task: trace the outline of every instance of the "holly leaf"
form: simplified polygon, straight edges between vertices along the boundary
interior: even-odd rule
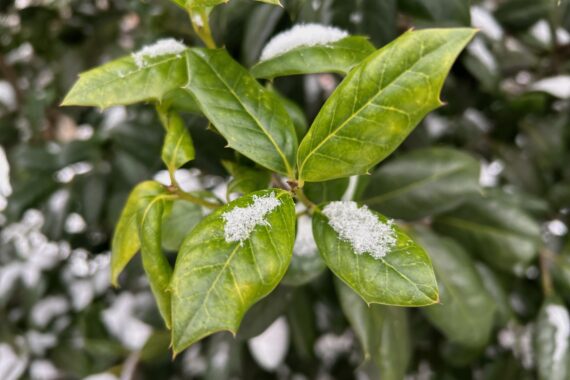
[[[252,75],[258,78],[265,78],[270,79],[283,76],[319,73],[337,73],[345,76],[350,70],[364,59],[375,51],[374,46],[369,42],[367,38],[359,36],[349,36],[337,41],[322,45],[302,46],[292,49],[284,53],[268,59],[262,60],[250,69]]]
[[[266,171],[248,167],[229,161],[222,161],[222,165],[230,174],[233,178],[228,185],[227,193],[237,192],[242,194],[246,194],[267,188],[271,179],[271,174]]]
[[[368,304],[375,303],[402,306],[425,306],[438,302],[438,290],[430,259],[422,247],[415,242],[396,225],[391,226],[395,239],[395,243],[383,257],[376,258],[369,254],[357,254],[351,243],[343,240],[329,223],[329,219],[321,212],[316,212],[313,216],[313,232],[319,251],[328,267],[342,280],[361,296]],[[376,212],[370,211],[380,222],[386,223],[387,219]]]
[[[183,86],[187,81],[186,67],[184,53],[178,54],[167,54],[154,57],[144,57],[144,63],[137,62],[133,56],[126,56],[80,74],[79,78],[62,102],[62,106],[95,106],[103,109],[111,106],[122,105],[128,105],[140,102],[156,101],[160,102],[165,96],[169,92]]]
[[[445,78],[458,55],[475,33],[475,29],[430,29],[408,32],[367,58],[350,72],[325,103],[299,147],[298,162],[300,181],[316,182],[365,173],[389,155],[399,146],[425,115],[443,104],[438,97]]]
[[[265,89],[251,76],[247,70],[234,60],[230,56],[224,49],[202,49],[196,48],[188,50],[187,57],[188,83],[185,88],[193,95],[201,110],[228,142],[228,146],[236,150],[257,163],[273,171],[293,177],[293,170],[297,145],[297,139],[292,121],[284,107],[275,94]]]
[[[186,128],[182,119],[176,112],[161,112],[161,118],[166,130],[166,134],[162,149],[161,156],[170,173],[174,173],[178,169],[188,162],[195,158],[195,151],[191,136]]]
[[[272,189],[260,191],[238,199],[218,209],[201,221],[192,231],[183,243],[178,256],[171,284],[172,292],[172,300],[173,332],[172,343],[174,354],[178,353],[200,339],[217,331],[226,330],[230,331],[235,335],[245,312],[254,304],[273,290],[284,275],[291,259],[294,241],[295,215],[294,202],[287,191]],[[260,214],[267,202],[274,206],[271,210]],[[252,225],[252,219],[260,222]],[[241,235],[245,231],[249,231],[249,235]],[[243,239],[237,241],[235,234]]]
[[[433,261],[434,267],[438,281],[441,303],[422,309],[422,311],[430,322],[438,328],[450,341],[467,347],[476,348],[483,348],[489,340],[494,321],[495,309],[495,302],[484,286],[471,257],[453,240],[439,237],[426,229],[416,229],[414,235],[421,244],[425,247]]]
[[[363,196],[363,202],[372,208],[390,217],[411,220],[433,215],[452,209],[469,197],[479,193],[480,188],[479,183],[480,163],[470,155],[451,148],[428,148],[413,151],[398,157],[384,165],[374,173]]]

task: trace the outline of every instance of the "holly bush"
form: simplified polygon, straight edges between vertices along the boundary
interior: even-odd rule
[[[3,236],[6,285],[0,288],[0,305],[10,321],[1,333],[7,343],[0,348],[14,357],[12,375],[39,378],[118,376],[122,378],[403,378],[570,379],[570,246],[568,224],[570,207],[569,48],[570,15],[565,1],[370,0],[342,1],[165,0],[148,4],[129,1],[8,5],[2,28],[7,29],[1,67],[13,96],[6,104],[2,126],[13,188],[8,184]],[[50,263],[34,264],[44,248],[36,242],[45,240],[55,253]],[[61,342],[45,331],[42,341],[25,328],[62,333]],[[86,303],[72,290],[81,285],[91,294]],[[154,302],[137,303],[150,290]],[[46,321],[41,310],[58,310]],[[69,72],[83,71],[76,81]]]

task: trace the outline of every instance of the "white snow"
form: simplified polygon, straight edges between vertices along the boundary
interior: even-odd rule
[[[30,368],[30,378],[33,380],[56,380],[61,378],[61,375],[55,366],[50,362],[46,360],[36,360],[31,363]]]
[[[16,109],[17,105],[16,96],[15,90],[9,82],[4,80],[0,80],[0,103],[3,104],[8,111],[12,111]]]
[[[550,27],[548,21],[543,19],[535,23],[530,29],[530,33],[536,40],[545,45],[550,45],[552,42],[552,37]],[[570,43],[570,34],[566,30],[562,28],[558,28],[556,31],[556,37],[557,41],[560,45],[564,45]]]
[[[264,48],[261,54],[260,61],[264,61],[275,57],[302,46],[307,46],[324,45],[332,43],[342,39],[348,36],[348,32],[335,27],[312,23],[307,24],[299,24],[290,29],[279,34],[272,38]]]
[[[546,223],[547,230],[553,235],[558,236],[563,236],[567,234],[568,232],[568,228],[564,222],[558,219],[554,219]]]
[[[564,355],[568,352],[568,345],[570,337],[570,317],[566,308],[560,305],[551,304],[546,307],[546,311],[549,321],[555,329],[555,350],[553,354],[553,358],[554,362],[558,362],[563,359]]]
[[[12,194],[12,188],[10,184],[9,174],[10,170],[9,164],[5,153],[3,148],[0,145],[0,212],[6,207],[7,203],[6,198]]]
[[[114,375],[110,373],[102,373],[98,374],[94,374],[86,377],[82,380],[119,380],[119,378]]]
[[[110,333],[119,339],[120,342],[127,348],[133,350],[140,350],[144,345],[152,333],[152,327],[138,319],[134,315],[137,300],[132,293],[122,292],[117,298],[110,308],[103,311],[102,316],[103,321]]]
[[[50,296],[41,300],[35,304],[31,312],[31,318],[33,323],[37,326],[41,328],[45,327],[56,317],[61,315],[65,313],[69,310],[69,303],[64,297],[60,296]]]
[[[172,38],[168,38],[159,40],[151,45],[145,46],[137,52],[132,54],[132,56],[136,64],[139,68],[143,68],[145,65],[145,58],[152,58],[172,54],[179,54],[186,50],[186,46],[180,42]]]
[[[293,251],[295,255],[299,256],[306,257],[314,256],[318,249],[315,242],[312,230],[312,220],[310,216],[303,215],[298,218],[297,227],[297,233]]]
[[[201,173],[199,169],[194,168],[190,169],[179,169],[175,171],[175,178],[183,191],[189,192],[200,191],[204,190],[204,186],[201,181]],[[155,174],[153,179],[158,182],[166,186],[171,185],[170,180],[169,174],[167,170],[161,170]]]
[[[491,13],[486,9],[482,7],[478,6],[471,6],[471,14],[472,26],[480,29],[482,33],[489,37],[491,39],[497,41],[502,39],[504,35],[504,31],[500,25],[495,19]]]
[[[248,346],[252,355],[258,364],[267,371],[274,371],[281,365],[287,353],[289,346],[289,327],[287,323],[286,318],[282,316],[273,322],[264,332],[248,341]]]
[[[0,379],[5,380],[19,380],[26,369],[27,365],[27,358],[18,356],[14,351],[11,346],[5,343],[0,343]]]
[[[545,92],[555,97],[562,99],[570,99],[570,75],[560,75],[558,76],[543,79],[536,82],[532,85],[530,87],[531,90]]]
[[[349,178],[349,182],[346,190],[342,197],[343,202],[344,201],[350,201],[354,198],[359,180],[359,176],[352,176]]]
[[[269,224],[265,219],[266,215],[280,205],[280,201],[275,197],[275,193],[271,193],[261,197],[254,195],[252,204],[246,207],[235,207],[230,211],[223,213],[222,217],[225,222],[224,227],[225,240],[228,242],[238,242],[243,243],[258,225],[263,225],[268,226]]]
[[[499,183],[499,178],[504,169],[504,164],[499,160],[489,162],[482,160],[481,165],[479,180],[479,184],[483,187],[496,187]]]
[[[386,223],[381,222],[375,214],[373,214],[365,205],[359,208],[357,202],[345,201],[336,201],[328,204],[323,210],[323,214],[328,217],[330,226],[338,233],[341,240],[350,243],[355,253],[359,255],[366,253],[370,254],[374,259],[379,259],[385,256],[396,243],[396,239],[391,220]]]
[[[482,38],[477,37],[469,44],[467,48],[468,52],[472,55],[478,60],[492,73],[496,73],[498,69],[498,65],[493,55],[485,43]]]

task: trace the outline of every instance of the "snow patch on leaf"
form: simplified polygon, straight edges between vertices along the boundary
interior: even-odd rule
[[[566,308],[559,305],[547,305],[546,310],[549,321],[556,330],[555,337],[555,348],[553,356],[554,362],[558,362],[564,357],[565,353],[568,349],[568,341],[570,337],[570,317]]]
[[[260,61],[264,61],[275,57],[301,46],[306,46],[325,45],[342,39],[348,36],[348,32],[335,27],[326,26],[313,23],[296,25],[292,28],[277,35],[272,39],[269,42],[262,51]]]
[[[261,197],[254,195],[252,204],[246,207],[235,207],[230,211],[223,213],[222,216],[225,222],[224,228],[225,240],[228,242],[235,242],[239,241],[241,243],[248,238],[257,225],[264,225],[268,226],[269,224],[265,219],[266,215],[280,205],[279,200],[275,197],[275,193],[271,193]]]
[[[159,40],[151,45],[145,46],[137,52],[132,54],[132,56],[136,64],[139,68],[143,68],[145,65],[145,58],[152,58],[172,54],[179,54],[186,50],[186,46],[177,40],[170,38]]]
[[[347,201],[336,201],[328,204],[323,210],[324,215],[328,217],[330,226],[337,232],[341,240],[345,241],[351,244],[355,253],[359,255],[366,253],[370,254],[374,259],[379,259],[385,256],[396,243],[396,239],[391,220],[384,223],[365,206],[359,208],[357,202]]]

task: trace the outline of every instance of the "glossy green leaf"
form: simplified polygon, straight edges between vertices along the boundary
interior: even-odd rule
[[[250,69],[252,75],[258,78],[266,78],[270,79],[283,76],[293,75],[331,72],[346,75],[350,70],[364,59],[375,51],[374,46],[369,42],[367,38],[359,36],[350,36],[335,42],[323,45],[303,46],[295,48],[277,56],[259,62]]]
[[[449,210],[455,207],[468,197],[476,194],[480,191],[479,182],[479,162],[470,155],[451,148],[430,148],[413,151],[398,157],[383,166],[373,174],[362,201],[374,209],[390,217],[410,220],[422,218]]]
[[[538,376],[539,380],[567,380],[570,376],[570,320],[568,309],[558,298],[546,300],[542,307],[536,320],[535,335],[535,350],[537,362]]]
[[[163,186],[156,182],[152,181],[146,181],[136,186],[129,196],[116,225],[112,243],[111,268],[113,285],[117,286],[118,277],[124,268],[140,248],[140,243],[138,225],[138,216],[141,211],[144,210],[150,200],[162,194],[164,190]]]
[[[241,65],[232,59],[224,49],[209,50],[196,48],[188,51],[187,57],[189,81],[186,88],[194,97],[203,112],[221,134],[226,138],[229,146],[266,168],[292,177],[297,145],[297,140],[293,124],[283,105],[275,95],[261,86]]]
[[[466,202],[454,210],[436,218],[434,225],[438,231],[455,239],[474,256],[483,259],[496,268],[518,273],[530,262],[536,257],[540,236],[540,228],[537,222],[520,209],[497,199],[479,197]]]
[[[314,182],[367,173],[369,169],[393,152],[416,126],[426,114],[440,106],[439,94],[445,79],[455,59],[476,32],[472,29],[429,29],[407,33],[370,56],[352,70],[327,101],[317,116],[309,131],[301,143],[298,153],[299,176],[302,181]]]
[[[227,190],[228,194],[235,192],[246,194],[267,188],[271,179],[271,174],[265,170],[261,170],[244,166],[230,161],[222,161],[223,166],[230,174],[233,178],[228,185],[228,189]]]
[[[184,54],[169,54],[156,57],[149,57],[145,59],[145,64],[139,67],[132,56],[128,56],[118,59],[86,72],[82,73],[61,104],[67,106],[75,105],[84,106],[95,106],[103,109],[114,105],[127,105],[139,102],[152,101],[161,101],[167,93],[184,85],[187,81],[186,67]]]
[[[183,240],[203,217],[202,207],[196,204],[183,200],[176,200],[172,206],[170,214],[164,219],[162,227],[162,245],[164,249],[171,251],[178,251]]]
[[[200,339],[217,331],[228,330],[235,334],[245,312],[256,302],[271,292],[277,285],[285,273],[291,259],[294,241],[295,215],[294,203],[288,192],[275,189],[256,192],[238,199],[217,210],[208,216],[194,228],[181,247],[177,260],[172,281],[173,349],[176,354]],[[221,215],[238,207],[243,208],[252,205],[256,198],[267,196],[273,192],[280,204],[264,217],[268,224],[258,224],[246,240],[231,242],[226,241],[224,229],[227,224]]]
[[[306,133],[308,128],[308,124],[307,119],[302,108],[298,104],[276,92],[277,97],[278,96],[292,120],[298,140],[302,139]]]
[[[172,275],[172,269],[167,259],[162,250],[161,239],[162,218],[165,211],[172,204],[171,196],[163,190],[162,194],[146,198],[138,203],[140,204],[144,203],[144,209],[140,210],[137,215],[137,223],[139,227],[139,237],[141,244],[141,252],[143,267],[149,281],[151,289],[157,303],[159,311],[165,323],[167,328],[171,328],[171,304],[169,288]]]
[[[256,1],[265,3],[275,5],[281,6],[282,8],[282,3],[281,5],[280,0],[256,0]]]
[[[292,296],[292,289],[288,287],[278,286],[274,291],[251,307],[245,315],[239,329],[236,338],[243,340],[248,340],[261,334],[280,316],[284,314],[288,307]]]
[[[414,234],[419,242],[425,247],[433,261],[440,292],[440,304],[421,309],[430,322],[434,325],[451,341],[467,347],[481,348],[488,342],[494,321],[495,305],[494,300],[486,290],[471,258],[457,243],[450,239],[440,237],[426,229],[417,229]]]
[[[168,111],[163,112],[159,111],[162,122],[166,130],[166,134],[163,145],[161,155],[162,159],[171,174],[188,162],[195,158],[195,152],[193,142],[189,132],[186,128],[182,119],[176,112]]]
[[[359,255],[355,253],[350,243],[342,240],[333,228],[329,225],[327,217],[320,212],[313,214],[313,232],[319,251],[328,267],[342,280],[354,290],[368,303],[377,303],[389,305],[408,306],[425,306],[438,302],[438,290],[430,259],[422,247],[417,244],[397,226],[392,227],[396,235],[397,241],[395,247],[384,257],[376,259],[367,254]],[[380,221],[386,222],[386,218],[374,212]]]
[[[514,318],[514,314],[510,302],[508,293],[505,285],[501,280],[498,273],[496,273],[488,267],[482,263],[477,263],[476,268],[481,279],[484,287],[494,300],[496,307],[496,315],[495,317],[497,326],[502,327],[506,326],[509,321]]]
[[[226,3],[230,0],[171,0],[176,4],[184,9],[202,9],[216,6],[222,4]]]
[[[372,360],[378,368],[379,378],[389,380],[399,380],[404,378],[411,356],[411,344],[406,309],[379,305],[368,305],[351,289],[342,282],[337,280],[335,284],[343,312],[349,321],[361,345],[366,360]]]

